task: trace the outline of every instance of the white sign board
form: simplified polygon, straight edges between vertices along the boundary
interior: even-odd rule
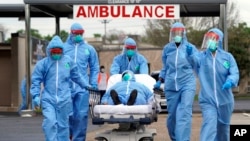
[[[180,17],[180,6],[178,5],[166,5],[162,4],[164,5],[74,5],[73,10],[73,15],[74,19],[87,19],[91,18],[106,19],[135,19],[179,19]]]

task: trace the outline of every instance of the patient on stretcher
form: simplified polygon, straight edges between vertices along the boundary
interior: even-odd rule
[[[137,82],[136,81],[134,74],[132,71],[127,70],[122,73],[120,81],[114,84],[112,87],[108,88],[108,89],[102,98],[101,103],[101,104],[106,105],[129,105],[127,106],[136,105],[145,105],[151,103],[153,103],[152,102],[154,98],[153,92],[148,87],[141,83]]]

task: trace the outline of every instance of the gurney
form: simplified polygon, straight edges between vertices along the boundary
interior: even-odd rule
[[[156,129],[147,129],[146,126],[154,122],[157,122],[158,113],[161,111],[159,103],[160,95],[154,94],[152,102],[147,105],[136,105],[132,106],[122,105],[100,105],[100,94],[98,90],[93,90],[89,89],[90,95],[89,104],[90,102],[90,111],[93,125],[115,124],[119,124],[122,128],[116,129],[107,130],[100,133],[96,133],[95,140],[100,141],[153,141],[154,137],[156,134]],[[150,75],[142,74],[136,74],[135,77],[136,81],[141,83],[145,85],[153,92],[153,85],[157,82]],[[121,74],[117,74],[110,77],[108,83],[107,90],[117,82],[121,81]]]

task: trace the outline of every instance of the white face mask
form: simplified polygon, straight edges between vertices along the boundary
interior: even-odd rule
[[[99,71],[104,72],[105,72],[105,68],[104,70],[103,68]]]

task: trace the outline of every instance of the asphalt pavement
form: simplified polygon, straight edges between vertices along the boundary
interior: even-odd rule
[[[21,117],[16,113],[0,113],[0,141],[44,141],[44,135],[41,127],[43,118],[42,116],[28,117]],[[238,100],[236,101],[235,102],[235,107],[234,114],[242,113],[250,113],[250,100]],[[92,125],[91,121],[93,120],[89,119],[88,129],[88,133],[96,130],[100,127],[96,125]],[[200,108],[199,107],[198,102],[194,102],[194,106],[193,109],[194,113],[198,113],[200,112]],[[243,121],[240,118],[239,121]],[[250,116],[249,114],[248,114],[249,118]]]

